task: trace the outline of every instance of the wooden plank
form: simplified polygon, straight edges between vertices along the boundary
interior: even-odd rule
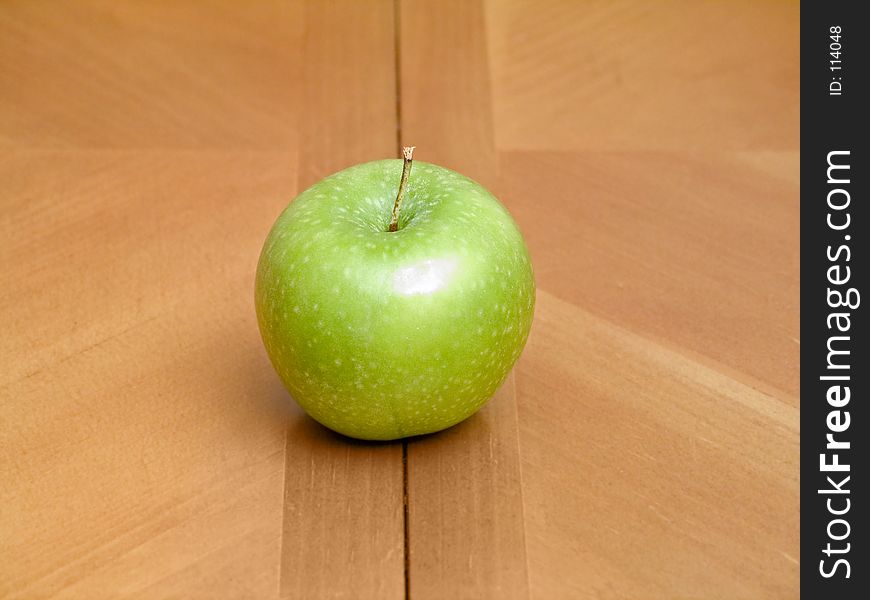
[[[655,6],[638,2],[572,2],[512,0],[486,3],[496,137],[506,181],[501,193],[529,235],[540,286],[566,300],[582,299],[584,308],[717,361],[748,381],[778,389],[794,399],[798,394],[799,322],[798,291],[799,3],[740,1],[727,4],[677,1]],[[767,57],[764,65],[756,64],[759,51]],[[543,211],[560,218],[540,219]]]
[[[16,149],[0,156],[0,238],[0,318],[5,326],[0,346],[0,506],[0,595],[7,597],[101,597],[109,590],[131,597],[213,597],[215,589],[234,596],[276,597],[278,587],[284,440],[289,408],[262,350],[251,305],[254,259],[279,198],[294,189],[293,154],[215,152]]]
[[[290,423],[287,434],[281,585],[282,596],[293,598],[404,598],[405,575],[404,552],[403,466],[401,444],[358,443],[330,432],[299,413]],[[395,57],[392,1],[364,2],[345,1],[305,3],[302,92],[299,126],[302,137],[299,159],[300,190],[333,172],[356,163],[396,155]]]
[[[397,126],[394,9],[391,0],[373,0],[362,2],[347,0],[331,0],[327,2],[309,2],[304,4],[304,39],[301,81],[302,106],[298,123],[302,138],[300,144],[300,188],[305,188],[331,173],[358,163],[384,158],[400,157],[397,136]]]
[[[110,592],[145,598],[276,597],[280,592],[392,598],[403,595],[401,445],[361,447],[325,434],[293,406],[268,363],[257,333],[251,298],[257,254],[271,222],[302,184],[349,163],[393,153],[395,130],[392,46],[391,6],[384,5],[351,61],[341,62],[332,12],[295,3],[123,5],[92,2],[74,5],[3,4],[0,17],[0,100],[0,174],[0,278],[0,315],[2,319],[0,399],[0,595],[98,597]],[[385,79],[384,91],[360,102],[361,112],[344,119],[339,104],[350,76],[360,96],[366,82],[353,68]],[[341,563],[344,579],[330,576]],[[370,59],[384,67],[372,74]]]
[[[635,2],[537,2],[486,3],[495,130],[502,176],[501,195],[527,235],[539,286],[535,326],[516,373],[530,591],[533,597],[675,598],[794,597],[798,594],[799,499],[799,407],[798,6],[792,3],[742,2],[724,7],[708,3],[673,2],[654,8]],[[763,32],[768,64],[756,70],[754,37]]]
[[[517,377],[530,584],[534,598],[588,597],[642,598],[795,598],[799,592],[799,409],[737,381],[719,371],[593,315],[540,290],[536,320],[526,353],[520,360]]]
[[[413,0],[400,2],[401,28],[400,32],[401,82],[400,94],[402,143],[418,146],[414,157],[453,169],[491,188],[496,185],[498,159],[495,151],[484,17],[481,0],[466,2],[458,0],[436,3]]]
[[[414,598],[525,598],[528,594],[514,383],[512,375],[494,398],[477,415],[449,431],[408,443],[408,454],[410,595]],[[401,102],[403,143],[416,145],[418,158],[450,167],[479,181],[497,193],[498,164],[493,139],[483,9],[480,2],[413,2],[401,2]]]
[[[292,151],[296,146],[296,84],[301,32],[298,4],[272,0],[243,7],[232,1],[212,0],[206,3],[166,1],[118,3],[101,0],[84,0],[77,3],[12,1],[0,5],[0,90],[0,144],[47,147],[133,149],[148,148],[254,150]]]
[[[294,73],[297,57],[281,45],[299,46],[300,31],[281,5],[264,3],[238,12],[216,5],[211,12],[182,7],[86,3],[49,5],[20,2],[0,6],[0,204],[0,320],[5,330],[0,342],[0,597],[214,597],[216,589],[228,596],[276,597],[278,589],[284,442],[287,409],[258,340],[251,299],[256,254],[280,199],[296,188],[294,120],[297,110],[291,78],[269,78],[269,73]],[[235,26],[217,26],[235,14]]]
[[[637,152],[510,152],[503,153],[503,198],[523,228],[534,261],[539,287],[623,326],[704,357],[744,382],[759,386],[797,406],[799,390],[799,189],[797,178],[777,168],[770,172],[740,157],[713,153]]]
[[[409,485],[410,591],[413,598],[528,598],[521,477],[517,444],[517,418],[514,379],[511,374],[504,385],[478,414],[445,432],[411,441],[408,446]]]
[[[798,2],[743,0],[723,3],[680,0],[661,3],[603,0],[571,2],[560,0],[510,0],[486,3],[497,146],[501,150],[648,150],[697,151],[799,148],[799,32],[800,6]]]

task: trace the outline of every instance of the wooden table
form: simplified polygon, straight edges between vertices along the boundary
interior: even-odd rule
[[[799,5],[795,2],[514,1],[150,2],[11,0],[0,8],[0,598],[119,598],[498,598],[796,598],[798,593],[799,485]],[[254,268],[263,239],[278,213],[300,190],[334,170],[365,160],[396,155],[399,143],[417,145],[417,158],[460,170],[491,188],[512,211],[528,240],[539,286],[535,325],[524,354],[505,386],[480,414],[447,432],[406,443],[381,444],[350,442],[316,425],[291,402],[268,363],[255,324],[252,297]]]

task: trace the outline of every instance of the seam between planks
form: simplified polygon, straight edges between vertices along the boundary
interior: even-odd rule
[[[526,587],[529,599],[531,598],[530,571],[528,563],[528,547],[527,522],[525,512],[525,492],[523,474],[521,437],[519,431],[519,416],[520,408],[516,381],[519,374],[516,363],[509,376],[512,384],[512,400],[515,406],[514,414],[515,420],[515,430],[517,453],[517,465],[519,481],[521,521],[522,521],[522,544],[525,551],[525,559],[526,567],[525,571],[526,579]]]
[[[408,440],[402,440],[403,515],[403,566],[404,596],[405,600],[410,600],[410,523],[408,457]],[[401,155],[403,146],[402,133],[401,73],[401,13],[400,0],[393,0],[394,59],[396,136],[397,152]]]
[[[393,0],[394,52],[395,87],[396,134],[397,149],[398,157],[402,155],[403,144],[402,135],[402,113],[401,90],[401,8],[400,6],[401,0]]]

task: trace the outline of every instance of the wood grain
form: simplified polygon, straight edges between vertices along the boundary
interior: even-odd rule
[[[799,3],[769,0],[732,2],[563,0],[200,2],[0,2],[0,483],[0,598],[401,598],[421,598],[790,599],[799,594]],[[456,169],[487,185],[508,206],[527,238],[539,285],[536,318],[527,348],[506,384],[479,414],[447,432],[408,441],[405,474],[401,444],[356,443],[326,431],[296,409],[268,362],[258,335],[252,305],[253,274],[262,241],[276,216],[299,190],[349,164],[395,155],[400,142],[417,145],[416,157]]]
[[[520,466],[517,439],[517,414],[514,379],[512,374],[499,391],[480,412],[465,422],[439,435],[429,436],[409,442],[409,476],[410,591],[413,598],[529,598]]]
[[[405,587],[403,480],[402,444],[358,443],[330,432],[298,411],[287,431],[281,583],[281,596],[291,598],[402,598]],[[393,9],[392,2],[348,2],[310,3],[304,7],[303,72],[301,90],[303,98],[299,120],[303,146],[299,155],[300,191],[320,179],[351,164],[395,155],[396,127]],[[348,98],[360,99],[349,106]]]
[[[486,3],[497,144],[500,150],[666,150],[797,150],[799,143],[799,2],[738,0],[726,3],[682,0],[648,3],[631,0],[592,0],[581,3],[562,0],[510,0]]]
[[[514,379],[511,375],[498,394],[474,418],[444,434],[408,443],[410,593],[413,598],[528,598],[528,592]],[[401,8],[402,142],[418,145],[418,158],[449,166],[495,189],[498,169],[494,143],[486,48],[483,6],[480,2],[403,2]],[[430,66],[433,55],[438,57],[439,69],[432,70]]]
[[[329,174],[361,162],[399,156],[397,128],[394,6],[392,0],[367,0],[363,2],[348,0],[332,0],[328,2],[304,2],[302,79],[297,82],[303,97],[303,104],[297,124],[302,136],[299,166],[301,189],[306,188]]]
[[[250,298],[255,254],[274,198],[295,186],[285,166],[291,156],[138,151],[4,150],[2,160],[4,245],[0,299],[4,327],[0,397],[0,488],[2,556],[0,595],[18,597],[97,597],[110,590],[147,598],[169,597],[183,589],[188,597],[207,597],[213,589],[256,595],[273,594],[277,591],[284,433],[288,405],[260,349]],[[256,182],[249,181],[252,168],[261,174]]]
[[[799,543],[799,410],[716,370],[543,292],[539,293],[534,330],[517,376],[530,581],[533,597],[672,598],[788,598],[797,596]]]
[[[516,375],[529,577],[532,597],[673,598],[792,598],[798,594],[799,520],[798,479],[799,332],[797,8],[792,4],[758,3],[722,14],[720,5],[672,3],[654,9],[631,3],[553,3],[488,5],[495,119],[501,169],[501,194],[524,230],[534,259],[540,291],[535,326]],[[748,38],[762,32],[773,62],[758,70]]]
[[[300,72],[300,4],[269,1],[242,8],[230,0],[212,0],[202,3],[165,1],[120,3],[102,0],[75,2],[11,0],[0,7],[3,35],[0,39],[0,80],[3,92],[0,96],[0,143],[43,147],[129,149],[156,148],[179,149],[294,150],[297,142],[295,92]]]
[[[799,388],[799,202],[797,177],[779,178],[732,156],[713,153],[635,152],[513,152],[503,153],[503,198],[523,229],[535,261],[537,282],[542,288],[606,318],[668,344],[708,358],[740,380],[762,387],[797,407]],[[541,219],[542,206],[558,215],[558,219]]]
[[[495,184],[498,161],[495,146],[483,7],[480,0],[465,2],[457,0],[436,3],[414,0],[400,2],[401,27],[399,42],[401,61],[401,81],[402,139],[404,144],[418,145],[417,158],[455,169],[489,187]]]
[[[7,3],[0,10],[0,153],[0,312],[2,319],[0,403],[0,597],[46,597],[212,597],[217,588],[234,597],[274,595],[278,586],[285,403],[258,345],[250,298],[255,253],[278,200],[295,189],[294,152],[294,128],[287,123],[296,110],[287,78],[271,78],[272,73],[294,73],[295,58],[252,48],[248,27],[213,27],[228,17],[217,5],[210,26],[195,27],[197,13],[184,9],[160,16],[159,7]],[[238,15],[241,23],[260,27],[262,40],[299,37],[282,8],[265,5]],[[231,90],[247,88],[265,109],[254,119],[242,119],[248,108]],[[230,48],[220,70],[207,69],[214,47]],[[261,149],[280,143],[273,153]]]

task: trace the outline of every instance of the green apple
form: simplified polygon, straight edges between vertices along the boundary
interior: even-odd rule
[[[451,426],[474,414],[497,390],[518,358],[527,339],[533,316],[536,288],[526,245],[511,215],[487,189],[454,171],[415,160],[412,167],[409,153],[404,160],[383,160],[357,165],[325,178],[299,195],[278,218],[264,244],[256,273],[255,298],[259,326],[269,358],[292,396],[311,417],[331,429],[356,439],[387,440],[435,432]],[[395,231],[390,231],[391,216],[397,216]]]

